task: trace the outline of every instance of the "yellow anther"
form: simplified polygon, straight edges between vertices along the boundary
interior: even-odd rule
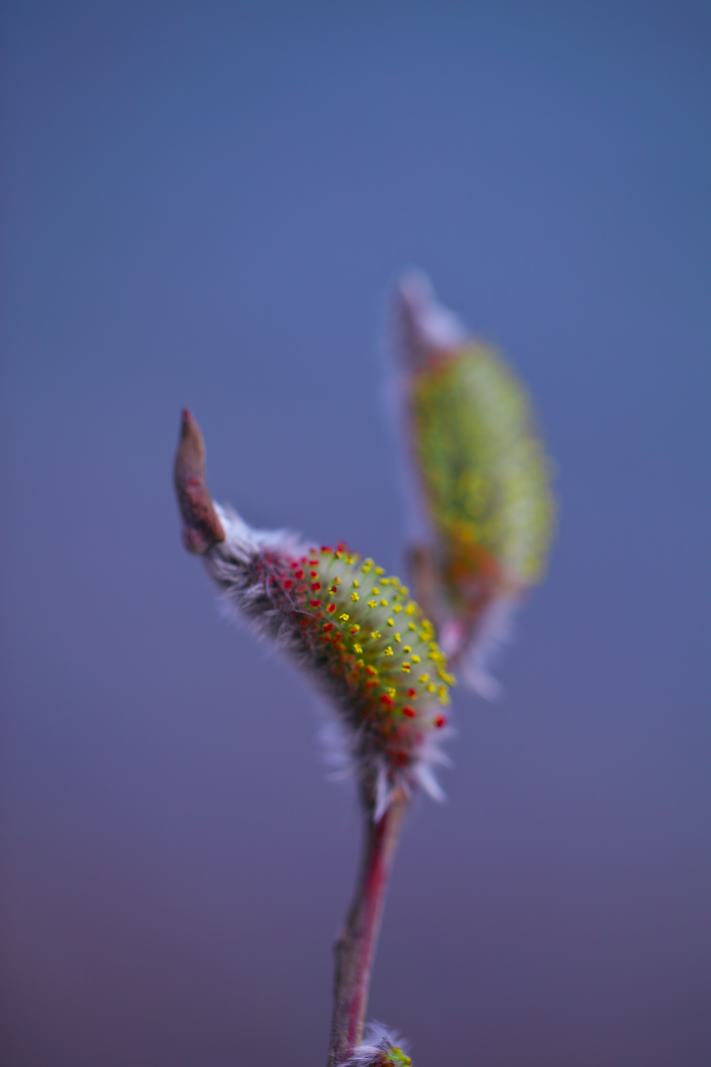
[[[361,645],[357,643],[354,643],[353,649],[356,654],[360,654],[364,651]]]
[[[417,631],[417,627],[415,623],[411,622],[409,623],[408,624],[408,630],[412,632],[416,632]]]
[[[417,654],[413,654],[412,658],[412,662],[418,665],[421,661],[421,657]]]
[[[426,686],[428,692],[432,694],[436,692],[437,686],[433,683],[431,683]]]
[[[381,591],[379,587],[375,586],[374,586],[372,590],[372,594],[376,596],[380,594]]]
[[[395,632],[393,636],[394,636],[394,640],[399,643],[401,642],[401,635],[399,632]]]
[[[393,650],[391,646],[387,646],[384,650],[383,654],[386,656],[393,656],[394,654]]]
[[[393,606],[393,611],[398,614],[402,612],[403,609],[401,604],[397,604]]]
[[[376,599],[372,599],[367,602],[368,603],[368,607],[372,609],[377,607],[378,603]]]
[[[350,617],[349,613],[343,612],[338,616],[340,620],[345,622],[349,621]]]
[[[377,640],[381,638],[382,636],[381,632],[376,630],[372,630],[369,635],[371,640]]]
[[[408,673],[410,672],[411,668],[411,664],[408,662],[403,662],[401,668],[403,672]]]
[[[374,569],[374,573],[379,576],[383,574],[384,574],[384,568],[382,567],[375,567]]]
[[[430,680],[430,676],[428,673],[424,673],[419,676],[419,681],[423,683],[424,684],[428,683]]]
[[[395,687],[386,687],[385,692],[389,697],[393,698],[397,695],[397,691]]]
[[[382,598],[380,601],[380,605],[384,607],[387,607],[389,603],[388,599]]]
[[[404,645],[403,648],[403,652],[406,654],[410,654],[412,651],[412,647],[408,645]]]
[[[413,602],[409,602],[405,608],[406,614],[410,615],[414,615],[416,612],[416,606]]]
[[[386,621],[388,626],[390,627],[394,627],[394,621],[390,616]]]
[[[351,593],[351,599],[354,603],[360,601],[360,594],[355,591]]]
[[[360,587],[360,582],[357,578],[352,580],[352,586],[356,589]]]

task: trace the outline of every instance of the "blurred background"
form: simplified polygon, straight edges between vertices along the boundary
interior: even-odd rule
[[[340,538],[402,573],[402,497],[387,398],[387,318],[391,288],[402,270],[419,265],[476,332],[501,346],[531,388],[556,469],[561,518],[548,579],[522,611],[515,641],[497,665],[506,696],[495,706],[458,691],[446,806],[420,801],[406,830],[388,904],[369,1013],[411,1036],[417,1067],[702,1067],[711,1061],[711,883],[709,751],[707,434],[709,383],[711,8],[706,2],[435,3],[5,2],[2,17],[2,530],[2,886],[0,893],[5,1056],[8,1067],[312,1067],[325,1061],[334,938],[351,892],[359,826],[351,787],[329,783],[319,755],[313,696],[299,676],[221,620],[202,568],[181,549],[170,475],[180,406],[190,405],[208,437],[210,487],[258,526],[289,526],[326,543]]]

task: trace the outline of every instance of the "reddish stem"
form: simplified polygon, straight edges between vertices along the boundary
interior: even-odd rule
[[[406,798],[397,796],[379,821],[374,821],[371,800],[367,798],[362,862],[357,886],[345,927],[334,948],[336,964],[331,1040],[328,1067],[338,1067],[362,1039],[372,966],[394,851],[407,805]]]

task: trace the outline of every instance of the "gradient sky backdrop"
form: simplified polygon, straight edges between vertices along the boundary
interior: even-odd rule
[[[410,1035],[419,1067],[703,1067],[711,1061],[711,882],[709,752],[708,444],[711,138],[711,11],[707,3],[238,3],[7,2],[2,17],[2,258],[3,687],[1,939],[7,1067],[314,1067],[325,1059],[333,939],[352,887],[357,826],[352,790],[328,783],[319,761],[312,695],[299,677],[221,621],[201,566],[182,552],[169,472],[181,405],[191,406],[208,436],[210,486],[257,525],[287,525],[325,542],[340,538],[401,572],[402,507],[385,393],[384,329],[390,288],[404,267],[427,268],[443,297],[480,333],[502,346],[531,388],[557,469],[561,521],[548,579],[522,612],[515,642],[498,665],[506,696],[496,707],[459,692],[447,806],[419,802],[402,842],[377,965],[371,1012]]]

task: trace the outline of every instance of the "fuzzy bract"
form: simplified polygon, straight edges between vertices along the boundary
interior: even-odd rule
[[[435,794],[438,789],[428,766],[438,758],[435,738],[445,729],[450,686],[455,683],[432,627],[404,585],[369,558],[364,559],[341,544],[334,547],[304,544],[290,534],[266,534],[251,530],[237,515],[217,508],[226,536],[203,557],[210,574],[222,589],[227,603],[250,621],[259,633],[272,639],[310,673],[338,711],[349,742],[349,750],[359,770],[373,770],[377,782],[378,808],[382,811],[396,787],[409,788],[417,783]]]

